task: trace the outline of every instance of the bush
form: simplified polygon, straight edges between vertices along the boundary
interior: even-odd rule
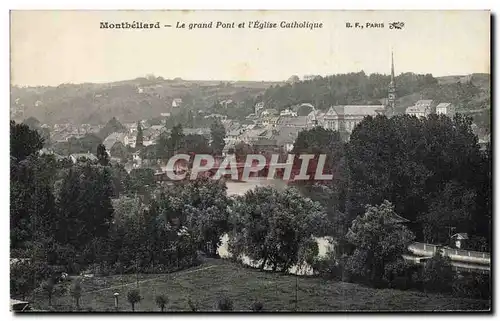
[[[139,290],[133,289],[135,290],[130,290],[127,294],[127,299],[130,304],[131,304],[132,310],[133,311],[135,311],[135,304],[141,301],[142,299],[142,297],[140,295]]]
[[[251,309],[255,312],[259,312],[263,311],[263,304],[259,301],[257,301],[253,303]]]
[[[451,292],[452,288],[452,284],[454,276],[454,271],[452,270],[451,261],[449,257],[443,257],[438,251],[435,256],[427,261],[425,264],[423,274],[422,274],[424,290],[427,292],[434,292],[447,293]]]
[[[196,312],[198,309],[198,302],[194,301],[191,297],[188,297],[188,303],[189,307],[192,312]]]
[[[491,299],[491,282],[490,277],[491,276],[477,273],[467,273],[465,274],[457,274],[453,281],[452,288],[452,292],[454,296],[469,298],[474,299]]]
[[[345,273],[345,258],[336,258],[334,252],[330,251],[325,255],[327,256],[317,258],[314,260],[311,266],[313,270],[314,274],[315,274],[323,278],[330,279],[338,280],[338,281],[342,280]]]
[[[231,299],[224,295],[217,300],[216,305],[216,306],[219,311],[232,311],[233,309],[233,303]]]
[[[168,302],[168,299],[166,295],[157,295],[155,299],[156,305],[160,308],[161,312],[164,312],[166,306]]]

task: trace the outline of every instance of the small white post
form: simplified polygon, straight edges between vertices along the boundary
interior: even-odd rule
[[[115,309],[118,310],[118,298],[119,294],[117,291],[115,294],[114,292]]]

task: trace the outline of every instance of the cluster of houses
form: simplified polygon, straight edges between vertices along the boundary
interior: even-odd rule
[[[354,128],[367,116],[374,116],[387,113],[387,105],[354,105],[332,106],[326,111],[317,110],[311,103],[304,103],[295,105],[280,111],[274,108],[266,108],[265,103],[261,102],[255,105],[254,112],[246,117],[246,121],[241,123],[218,114],[205,116],[216,118],[221,121],[226,130],[225,147],[222,154],[226,154],[241,142],[247,144],[258,150],[290,152],[300,131],[309,129],[317,126],[341,132],[344,138],[348,139]],[[112,160],[120,162],[120,156],[127,152],[127,148],[135,148],[137,135],[137,123],[124,123],[125,130],[111,133],[102,141]],[[432,100],[418,100],[414,106],[406,108],[406,114],[418,117],[425,117],[433,113],[453,116],[457,110],[449,103],[441,103],[437,104]],[[84,125],[78,127],[70,125],[56,125],[53,129],[53,135],[64,135],[66,140],[70,137],[81,137],[88,133],[97,132],[102,126]],[[166,130],[164,125],[148,125],[146,121],[141,121],[141,127],[143,131],[143,146],[153,145]],[[184,133],[202,135],[210,141],[210,128],[184,128]],[[142,163],[138,152],[134,152],[132,167],[140,167]],[[71,160],[75,162],[81,157],[92,158],[91,154],[75,154],[70,156]],[[181,98],[172,100],[172,107],[179,108],[182,104]],[[307,109],[304,116],[299,115],[299,110]]]
[[[451,117],[456,114],[456,109],[454,105],[450,103],[437,103],[433,100],[420,100],[415,103],[415,106],[411,106],[406,109],[406,114],[418,117],[420,118],[429,116],[431,114],[442,114]]]

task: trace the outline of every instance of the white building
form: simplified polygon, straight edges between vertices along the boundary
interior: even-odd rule
[[[420,117],[418,118],[425,117],[426,117],[433,113],[433,100],[418,100],[414,106],[411,106],[406,109],[406,114],[413,116]]]
[[[288,108],[284,110],[283,109],[280,113],[280,116],[291,117],[297,117],[297,112],[292,111],[292,110]]]
[[[177,108],[181,107],[182,103],[182,99],[180,98],[175,98],[172,102],[172,106],[173,108]]]
[[[436,106],[436,114],[441,114],[446,115],[451,117],[452,116],[456,113],[455,106],[450,103],[441,103]]]

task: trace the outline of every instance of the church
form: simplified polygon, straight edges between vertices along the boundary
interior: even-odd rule
[[[391,79],[388,88],[388,97],[386,105],[353,105],[333,106],[325,113],[319,113],[314,111],[307,117],[313,118],[317,125],[321,126],[327,129],[338,131],[347,138],[348,138],[357,124],[361,122],[366,116],[371,116],[373,117],[381,114],[389,116],[394,116],[396,100],[396,90],[393,55],[391,53]]]

